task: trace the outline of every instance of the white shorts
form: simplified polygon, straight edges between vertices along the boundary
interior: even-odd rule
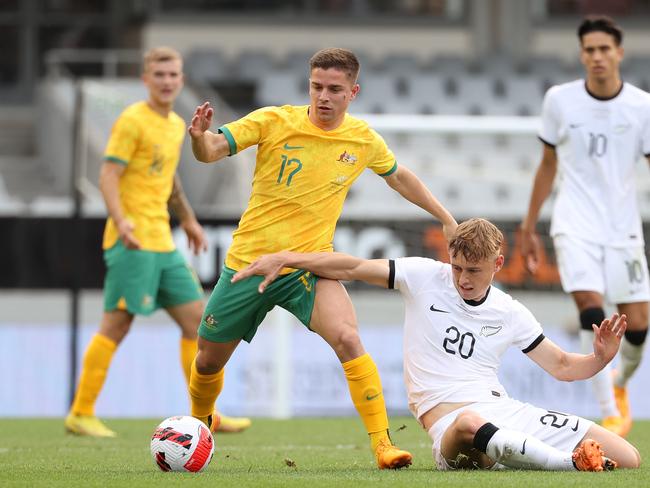
[[[604,296],[609,303],[614,304],[644,302],[650,300],[650,287],[644,246],[632,247],[608,247],[586,241],[573,236],[565,235],[558,235],[553,238],[558,267],[564,291],[568,293],[576,291],[594,291]]]
[[[443,435],[459,414],[464,411],[469,410],[477,413],[489,422],[500,428],[505,428],[522,432],[565,452],[572,452],[586,434],[594,422],[577,416],[543,409],[511,398],[503,398],[502,400],[491,402],[479,402],[464,406],[440,418],[428,431],[433,443],[432,451],[438,470],[454,470],[441,453],[441,443]],[[494,468],[501,469],[505,467],[497,464]]]

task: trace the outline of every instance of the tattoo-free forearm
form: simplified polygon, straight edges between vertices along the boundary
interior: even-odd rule
[[[117,226],[120,224],[124,218],[121,206],[119,194],[119,185],[120,175],[106,166],[102,166],[99,182],[99,187],[104,199],[108,213]]]
[[[607,362],[597,357],[594,353],[586,355],[582,354],[564,352],[565,355],[562,361],[562,365],[554,375],[558,379],[564,381],[575,381],[588,379],[600,371],[606,366]]]
[[[342,253],[306,253],[284,252],[282,254],[284,261],[286,267],[304,269],[324,278],[339,280],[356,280],[355,271],[365,260]]]
[[[193,153],[196,159],[201,162],[208,163],[215,162],[229,155],[230,153],[230,148],[228,142],[223,134],[216,134],[210,131],[205,131],[200,137],[191,137],[191,144]]]
[[[453,217],[414,173],[404,167],[400,167],[393,177],[388,177],[387,181],[390,186],[407,200],[428,212],[444,225],[448,225],[455,222]]]
[[[522,224],[522,230],[529,232],[534,232],[541,208],[548,197],[551,193],[557,169],[557,161],[554,150],[545,148],[544,156],[540,165],[536,171],[527,214]]]

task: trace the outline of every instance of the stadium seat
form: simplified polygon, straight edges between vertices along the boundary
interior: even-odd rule
[[[369,112],[374,113],[383,113],[387,112],[385,102],[390,100],[393,101],[398,97],[397,88],[397,80],[392,74],[371,74],[363,76],[360,80],[360,90],[355,100],[356,110],[359,110],[361,106],[370,108]]]
[[[538,115],[540,112],[544,94],[542,84],[537,77],[527,75],[525,76],[506,76],[501,80],[504,90],[504,102],[511,108],[510,115]]]
[[[412,76],[418,73],[421,69],[420,64],[415,56],[408,54],[395,54],[391,55],[388,55],[382,59],[377,69],[377,71],[388,74],[392,74],[398,76]]]
[[[427,65],[431,72],[439,75],[448,76],[466,76],[468,72],[468,64],[465,59],[456,56],[440,55],[438,56],[434,56]]]
[[[185,57],[185,70],[191,80],[199,84],[211,84],[235,77],[232,69],[221,52],[208,49],[197,49],[192,51]]]
[[[244,50],[239,55],[235,63],[235,72],[238,80],[248,82],[255,82],[264,78],[267,74],[275,69],[275,63],[269,52],[260,50],[250,51]]]
[[[461,77],[456,79],[457,92],[456,96],[461,102],[464,108],[463,113],[469,115],[480,115],[497,112],[500,104],[495,92],[495,80],[492,76],[480,75],[470,77]]]
[[[258,84],[256,98],[259,106],[274,105],[283,105],[287,104],[302,105],[309,103],[308,92],[308,80],[292,71],[275,71],[267,74]]]
[[[501,53],[497,53],[493,55],[484,56],[473,63],[475,70],[484,75],[493,77],[495,78],[503,76],[514,76],[518,70],[518,66],[511,57]]]
[[[418,74],[409,79],[409,98],[415,102],[420,108],[420,113],[436,113],[434,114],[447,113],[458,114],[462,112],[462,108],[457,99],[451,100],[447,91],[445,78],[438,74]],[[447,110],[444,111],[443,107]]]

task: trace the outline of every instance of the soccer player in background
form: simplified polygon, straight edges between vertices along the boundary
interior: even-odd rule
[[[282,252],[264,256],[234,276],[233,283],[257,285],[262,296],[269,293],[278,274],[286,267],[303,269],[330,280],[359,280],[382,287],[399,289],[405,301],[404,348],[404,373],[410,410],[432,439],[434,458],[438,469],[516,469],[602,471],[618,467],[637,468],[640,464],[640,456],[637,450],[623,438],[583,418],[537,407],[510,398],[496,376],[502,356],[508,347],[514,346],[558,380],[571,381],[589,378],[603,368],[615,356],[626,327],[625,315],[615,315],[592,326],[595,334],[592,353],[585,355],[565,352],[544,335],[541,326],[527,308],[506,293],[492,286],[494,276],[504,265],[502,232],[485,219],[471,219],[458,225],[449,245],[451,264],[418,257],[366,260],[340,253],[306,253]]]
[[[307,327],[318,334],[330,345],[341,362],[353,402],[370,437],[371,446],[379,468],[399,468],[411,464],[411,454],[392,445],[380,378],[375,363],[365,350],[359,337],[354,310],[343,285],[335,280],[319,279],[309,272],[287,268],[264,296],[259,296],[255,282],[231,284],[232,275],[262,255],[285,249],[300,251],[331,251],[335,228],[349,187],[365,168],[369,168],[385,180],[389,186],[442,222],[445,233],[448,237],[456,226],[455,220],[411,171],[398,164],[382,138],[364,122],[347,114],[347,108],[360,89],[357,81],[359,62],[353,53],[344,49],[332,48],[318,51],[310,60],[310,104],[305,106],[265,107],[222,127],[215,133],[209,131],[214,111],[207,102],[197,108],[189,130],[196,159],[203,162],[214,162],[252,146],[257,146],[257,160],[249,204],[239,223],[220,278],[207,304],[199,330],[199,349],[191,374],[192,415],[210,424],[214,403],[223,385],[223,368],[241,340],[251,341],[266,314],[277,305],[291,312]]]
[[[580,336],[582,352],[587,352],[593,339],[591,323],[600,323],[605,316],[604,300],[616,305],[619,313],[627,315],[628,327],[622,344],[619,365],[613,377],[608,366],[591,380],[603,415],[603,426],[625,437],[632,426],[626,385],[641,361],[648,325],[648,303],[650,292],[642,226],[637,201],[635,182],[635,164],[644,154],[650,161],[650,95],[622,80],[618,69],[623,56],[622,30],[608,17],[594,17],[583,20],[578,29],[581,51],[580,59],[586,70],[586,78],[552,87],[546,94],[542,110],[542,126],[539,136],[543,143],[542,160],[536,174],[527,215],[521,225],[523,254],[529,270],[534,273],[538,265],[540,243],[535,229],[541,207],[551,192],[558,168],[562,177],[553,211],[550,233],[553,239],[563,289],[572,295],[579,312],[581,327]]]
[[[127,333],[136,314],[149,315],[159,308],[164,308],[181,329],[180,354],[184,375],[189,383],[190,367],[196,353],[197,330],[203,310],[203,290],[194,272],[175,248],[170,227],[168,206],[178,219],[187,236],[190,248],[197,254],[207,248],[205,236],[184,193],[176,170],[185,133],[185,122],[171,109],[183,85],[182,60],[180,54],[170,48],[160,47],[145,53],[142,80],[148,91],[148,99],[127,107],[115,123],[107,146],[100,176],[100,187],[109,213],[103,239],[104,257],[107,269],[104,290],[104,312],[99,330],[92,338],[86,351],[75,399],[65,423],[66,429],[71,433],[100,437],[114,437],[115,433],[103,424],[94,414],[96,400],[102,388],[115,350]],[[250,423],[250,419],[222,418],[221,428],[230,431],[244,430]]]

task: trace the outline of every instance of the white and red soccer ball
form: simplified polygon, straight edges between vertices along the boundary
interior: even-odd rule
[[[210,430],[199,420],[190,416],[174,416],[166,419],[159,424],[155,430],[151,439],[151,453],[155,463],[163,471],[188,472],[200,472],[209,464],[214,452],[214,441]]]

